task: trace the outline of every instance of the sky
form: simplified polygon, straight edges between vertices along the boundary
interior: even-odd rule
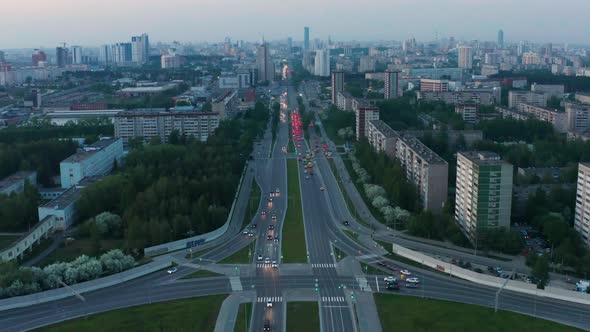
[[[498,29],[503,29],[506,42],[525,40],[534,42],[573,43],[590,43],[590,29],[586,14],[590,11],[590,0],[462,0],[165,0],[2,0],[3,14],[0,23],[0,48],[21,48],[54,47],[60,43],[89,46],[125,41],[144,32],[150,34],[150,41],[221,41],[227,36],[235,40],[257,41],[263,36],[268,40],[283,39],[291,36],[296,41],[303,40],[303,26],[310,26],[312,38],[326,39],[329,35],[335,41],[354,40],[364,41],[383,40],[401,40],[413,37],[421,41],[434,40],[437,32],[439,37],[452,36],[461,40],[496,40]]]

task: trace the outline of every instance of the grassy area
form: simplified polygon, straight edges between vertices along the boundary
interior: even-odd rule
[[[249,254],[251,249],[249,245],[241,249],[232,255],[223,259],[218,263],[225,264],[246,264],[251,262],[251,255],[254,253],[250,254]]]
[[[185,255],[185,258],[188,259],[193,259],[203,255],[215,248],[216,247],[213,247],[201,250],[195,250],[197,249],[193,247],[193,250],[192,255],[190,252]],[[188,250],[186,249],[181,249],[184,250]]]
[[[100,240],[100,248],[98,254],[95,250],[93,242],[90,238],[79,238],[68,244],[63,243],[52,253],[36,265],[41,266],[45,266],[57,262],[67,262],[75,260],[78,257],[82,255],[94,256],[99,255],[112,249],[124,248],[124,239],[106,239]]]
[[[287,147],[287,152],[290,153],[294,153],[295,151],[295,147],[293,142],[294,141],[290,139]]]
[[[348,255],[338,248],[334,246],[333,249],[336,260],[339,261],[347,256],[349,256]]]
[[[195,272],[194,272],[183,277],[180,279],[188,279],[201,278],[210,277],[223,276],[223,275],[218,273],[206,270],[199,270]]]
[[[349,237],[355,241],[355,242],[360,243],[358,239],[359,235],[359,234],[347,229],[344,229],[344,231]]]
[[[353,183],[358,191],[373,217],[383,224],[387,224],[386,223],[383,216],[380,211],[379,211],[374,207],[366,196],[364,189],[362,184],[358,183],[358,176],[355,172],[352,166],[350,159],[342,157],[342,159],[349,174]]]
[[[283,263],[305,263],[307,260],[307,254],[305,242],[305,233],[301,203],[301,199],[297,161],[296,159],[287,159],[288,187],[288,206],[283,227],[282,236],[282,243]]]
[[[370,265],[363,263],[361,263],[361,265],[362,269],[365,274],[374,275],[387,275],[390,274]]]
[[[492,308],[446,301],[428,299],[426,300],[418,298],[388,294],[375,294],[375,299],[383,331],[436,331],[440,332],[453,331],[476,331],[480,332],[505,331],[529,331],[533,332],[546,331],[556,332],[567,331],[580,331],[580,330],[552,322],[512,312],[502,311],[495,313]]]
[[[86,318],[80,318],[42,328],[36,331],[48,332],[57,331],[61,332],[78,331],[152,331],[213,331],[221,305],[227,295],[218,295],[203,297],[170,301],[115,310],[90,316]]]
[[[54,239],[50,237],[46,239],[42,239],[39,245],[35,244],[32,248],[33,248],[32,251],[27,250],[24,252],[24,256],[23,259],[19,259],[19,262],[26,262],[32,259],[40,254],[46,249],[50,247],[54,240]]]
[[[341,192],[342,192],[344,199],[348,209],[356,220],[361,224],[366,227],[371,228],[371,226],[363,220],[360,216],[348,194],[340,176],[337,170],[333,159],[328,159],[331,169],[336,179]]]
[[[317,302],[288,302],[287,305],[287,322],[286,320],[287,331],[302,331],[309,332],[320,331],[319,310]]]
[[[247,207],[243,222],[242,227],[243,228],[250,223],[255,216],[260,203],[261,197],[261,192],[260,188],[256,182],[256,179],[252,183]]]
[[[252,311],[252,303],[242,303],[240,305],[234,330],[236,332],[248,331],[249,329],[250,320]]]
[[[19,236],[14,235],[1,235],[0,238],[0,249],[8,247],[11,244],[19,238]]]

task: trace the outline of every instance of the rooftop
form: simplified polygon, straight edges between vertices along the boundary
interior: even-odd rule
[[[109,146],[119,140],[119,138],[104,138],[90,145],[86,148],[77,152],[77,153],[69,157],[62,161],[68,163],[74,163],[82,161],[88,158],[93,155],[97,152]]]
[[[405,144],[409,146],[412,150],[429,164],[446,164],[447,162],[442,158],[425,145],[418,139],[412,136],[403,136],[401,139]]]
[[[124,111],[119,113],[115,116],[116,118],[127,117],[147,117],[170,116],[198,116],[215,115],[219,114],[215,112],[189,111],[178,111],[170,112],[165,109],[153,108],[155,109],[139,109]]]
[[[400,135],[384,122],[381,120],[371,120],[370,123],[371,124],[381,133],[386,137],[388,138],[395,137],[399,137]]]
[[[502,160],[500,156],[497,153],[489,151],[463,151],[457,153],[468,159],[472,162],[479,165],[493,165],[508,164],[507,162]]]
[[[59,196],[43,205],[41,207],[45,208],[49,208],[59,210],[64,209],[74,203],[78,200],[81,194],[82,189],[88,185],[100,179],[100,177],[87,177],[82,179],[79,184],[71,187],[65,191]]]

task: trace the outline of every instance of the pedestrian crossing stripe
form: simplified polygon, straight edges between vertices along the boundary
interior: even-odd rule
[[[257,303],[265,303],[269,302],[269,301],[273,303],[276,302],[282,302],[282,296],[278,296],[280,297],[257,297]]]
[[[322,302],[345,302],[345,298],[341,296],[322,296],[321,298]]]
[[[315,263],[311,265],[313,266],[311,267],[316,268],[335,268],[336,266],[336,264],[334,263]]]

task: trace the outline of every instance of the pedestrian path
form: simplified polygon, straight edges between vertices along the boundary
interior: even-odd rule
[[[344,297],[340,296],[322,296],[321,299],[322,302],[346,302]]]
[[[311,267],[316,268],[335,268],[336,266],[336,264],[334,263],[315,263],[311,265],[313,266]]]
[[[230,284],[233,292],[234,291],[242,291],[243,289],[241,281],[239,277],[230,277]]]
[[[277,296],[273,297],[257,297],[257,303],[262,303],[273,302],[271,303],[281,302],[283,301],[283,297],[281,296]]]

